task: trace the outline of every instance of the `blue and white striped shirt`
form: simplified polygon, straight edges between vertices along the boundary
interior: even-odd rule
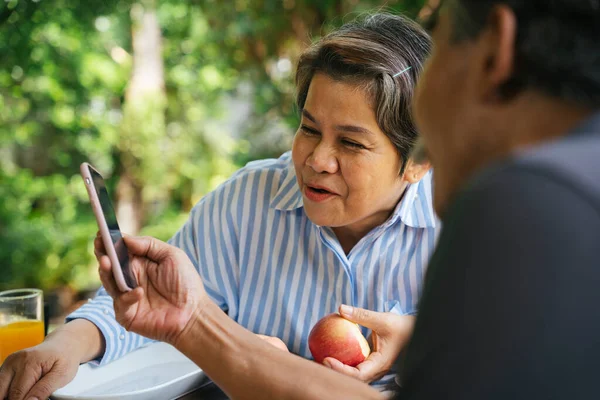
[[[201,276],[208,294],[232,319],[253,332],[278,337],[284,341],[292,352],[307,358],[311,357],[307,341],[311,327],[323,316],[336,311],[341,303],[376,311],[414,314],[421,291],[425,269],[435,244],[440,227],[432,208],[431,171],[419,182],[408,187],[402,199],[388,220],[370,232],[346,255],[331,228],[314,225],[307,217],[302,206],[302,195],[297,184],[295,173],[289,152],[278,159],[252,162],[234,174],[229,180],[201,199],[193,209],[187,222],[169,242],[186,252]],[[106,350],[100,364],[105,364],[150,341],[125,330],[115,321],[111,298],[101,288],[96,297],[67,318],[86,318],[99,327],[106,340]]]

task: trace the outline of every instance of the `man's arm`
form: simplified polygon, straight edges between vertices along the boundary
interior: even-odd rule
[[[321,365],[275,348],[230,319],[213,303],[199,312],[194,321],[182,335],[176,347],[204,370],[208,376],[233,399],[353,399],[384,399],[383,395],[362,382],[326,368]]]
[[[366,384],[274,347],[232,320],[208,297],[201,280],[185,252],[153,238],[126,237],[125,241],[130,252],[130,264],[140,284],[135,290],[124,293],[117,289],[112,272],[110,259],[104,254],[99,259],[99,273],[103,285],[114,299],[117,320],[130,331],[172,344],[201,367],[205,373],[232,397],[238,399],[293,399],[297,398],[332,399],[382,399],[381,395]]]
[[[457,201],[449,213],[436,251],[430,265],[413,338],[408,350],[402,382],[404,387],[403,399],[467,399],[596,398],[599,389],[597,376],[600,371],[600,314],[597,309],[600,302],[600,219],[598,205],[566,183],[547,176],[543,172],[511,167],[479,181]]]

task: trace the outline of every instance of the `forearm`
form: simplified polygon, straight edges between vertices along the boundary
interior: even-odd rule
[[[47,336],[46,341],[64,341],[68,347],[68,351],[76,357],[77,357],[80,363],[87,362],[98,357],[104,353],[105,341],[101,331],[90,321],[83,319],[76,319],[61,326]]]
[[[201,311],[179,339],[176,347],[201,367],[206,374],[230,396],[234,399],[253,399],[257,398],[272,399],[383,399],[381,394],[363,383],[335,372],[315,363],[280,350],[268,344],[236,323],[211,303]]]

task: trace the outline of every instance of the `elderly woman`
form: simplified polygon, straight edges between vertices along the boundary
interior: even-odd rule
[[[439,227],[432,209],[431,173],[428,164],[415,163],[409,156],[417,135],[410,109],[415,82],[430,48],[429,37],[418,25],[402,17],[378,14],[347,24],[318,41],[301,56],[296,73],[297,103],[302,118],[290,152],[277,159],[252,162],[195,205],[187,222],[169,242],[185,251],[200,276],[209,298],[240,325],[283,348],[310,359],[307,340],[311,327],[322,317],[337,310],[342,303],[360,310],[351,315],[341,308],[342,314],[375,332],[374,353],[355,369],[326,358],[326,366],[370,382],[383,377],[407,340],[418,301],[426,265],[432,251]],[[35,370],[37,375],[24,381],[22,389],[41,398],[48,395],[30,388],[44,373],[36,365],[48,359],[59,360],[65,367],[43,386],[52,389],[71,380],[78,363],[94,359],[105,365],[150,341],[126,330],[116,322],[108,287],[99,291],[97,297],[68,317],[68,322],[26,358],[17,354],[7,360],[7,368]],[[77,338],[66,353],[64,345],[71,336]],[[95,247],[101,262],[103,249],[98,239]],[[12,387],[21,383],[4,377]],[[387,384],[392,374],[376,383]],[[155,327],[158,332],[162,327],[157,319]]]

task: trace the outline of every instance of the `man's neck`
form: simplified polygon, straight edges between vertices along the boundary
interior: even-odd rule
[[[468,175],[472,176],[476,172],[482,170],[492,163],[508,157],[518,151],[557,139],[568,134],[578,125],[593,114],[593,110],[555,100],[535,93],[523,95],[518,101],[508,107],[503,115],[495,121],[490,121],[490,129],[480,147],[480,152],[474,151],[469,167]]]
[[[470,149],[466,149],[462,155],[466,155],[456,167],[453,174],[448,176],[446,187],[440,192],[450,191],[452,197],[457,193],[459,188],[479,172],[496,162],[506,158],[518,151],[557,139],[568,134],[581,123],[593,114],[594,110],[566,103],[535,93],[526,93],[497,114],[502,116],[486,118],[482,126],[486,126],[486,132],[475,132],[481,139],[471,142]],[[443,200],[442,206],[437,207],[437,211],[443,216],[445,209],[444,204],[449,204],[448,200]]]
[[[507,156],[515,151],[557,139],[568,134],[578,125],[593,114],[594,110],[552,99],[538,94],[532,93],[524,96],[511,107],[512,111],[507,117],[504,124],[506,133],[503,137],[503,143],[499,148],[500,156]]]

